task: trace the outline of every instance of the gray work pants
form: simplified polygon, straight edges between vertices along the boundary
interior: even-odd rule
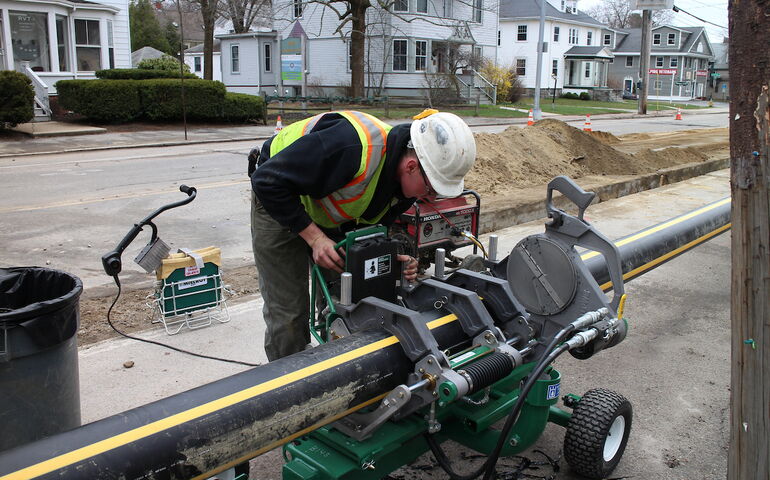
[[[267,357],[271,361],[302,351],[309,342],[309,267],[308,246],[302,238],[281,225],[270,216],[252,191],[251,220],[252,242],[255,261],[259,276],[259,286],[263,300],[263,316],[266,326],[265,340],[264,344]]]

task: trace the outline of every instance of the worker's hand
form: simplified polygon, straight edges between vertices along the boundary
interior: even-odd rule
[[[333,270],[339,273],[343,273],[345,266],[345,262],[342,257],[344,250],[335,250],[335,242],[326,235],[322,235],[314,240],[311,244],[313,261],[318,265],[327,269]]]
[[[413,282],[417,279],[418,267],[418,261],[414,258],[410,256],[406,255],[401,255],[397,255],[397,260],[404,263],[403,267],[403,271],[404,279],[409,282]]]

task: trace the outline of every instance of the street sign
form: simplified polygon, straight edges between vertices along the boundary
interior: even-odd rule
[[[677,73],[677,69],[666,69],[650,68],[649,70],[649,74],[652,75],[676,75]]]
[[[673,8],[674,0],[630,0],[630,4],[631,10],[669,10]]]
[[[720,78],[721,76],[721,74],[717,72],[713,72],[712,74],[711,72],[711,77],[714,78]]]
[[[690,82],[688,81],[677,81],[675,82],[674,82],[676,86],[684,86],[689,85]]]

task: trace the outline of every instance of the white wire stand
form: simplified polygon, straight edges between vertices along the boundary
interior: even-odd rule
[[[230,315],[227,307],[226,294],[232,293],[222,282],[220,272],[216,273],[178,281],[171,281],[167,279],[156,281],[156,293],[152,294],[155,311],[157,315],[151,323],[162,323],[168,335],[175,335],[186,327],[191,330],[202,328],[209,326],[215,321],[221,323],[226,323],[230,321]]]

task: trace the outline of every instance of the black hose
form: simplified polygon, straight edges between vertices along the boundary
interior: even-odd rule
[[[431,435],[426,434],[425,438],[428,445],[442,469],[448,474],[451,480],[473,480],[483,473],[486,475],[483,479],[487,480],[494,469],[505,441],[513,426],[516,422],[527,396],[537,380],[546,368],[560,355],[569,348],[565,343],[553,350],[568,334],[575,330],[575,326],[571,323],[560,330],[545,349],[541,358],[533,369],[524,385],[520,391],[518,399],[508,416],[505,424],[500,433],[498,441],[492,453],[488,456],[486,461],[475,471],[465,475],[455,472],[448,458],[439,445]]]

